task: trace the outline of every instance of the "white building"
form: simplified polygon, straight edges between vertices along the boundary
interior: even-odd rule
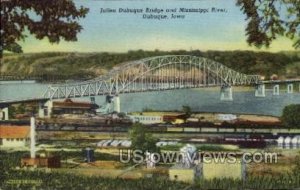
[[[0,147],[12,147],[10,148],[17,147],[24,147],[28,145],[30,141],[30,127],[28,126],[16,126],[4,125],[0,125]]]
[[[230,121],[238,119],[237,118],[237,116],[232,114],[218,114],[217,117],[219,120],[226,121]]]
[[[136,113],[131,113],[128,115],[127,116],[134,122],[138,122],[144,124],[155,124],[168,122],[169,123],[175,124],[179,124],[184,122],[185,115],[184,113],[176,112],[134,112]]]
[[[163,122],[163,118],[162,116],[158,116],[142,115],[128,115],[133,122],[137,122],[145,124],[152,124],[161,123]]]

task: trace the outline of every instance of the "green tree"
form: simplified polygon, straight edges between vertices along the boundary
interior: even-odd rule
[[[8,107],[9,111],[8,109],[9,117],[10,118],[15,118],[16,110],[17,109],[13,106],[10,106]]]
[[[24,114],[26,111],[26,107],[24,103],[22,103],[17,107],[16,112],[16,113],[20,114]]]
[[[268,47],[272,41],[276,39],[279,36],[285,36],[291,39],[298,38],[294,44],[295,49],[300,47],[300,28],[299,26],[300,22],[300,18],[299,14],[300,10],[300,0],[237,0],[237,5],[241,7],[241,9],[246,16],[248,23],[246,29],[247,41],[250,45],[254,45],[260,47],[264,45]]]
[[[295,164],[294,173],[299,174],[300,172],[300,154],[296,156],[295,160]]]
[[[132,127],[129,132],[130,139],[132,143],[130,147],[134,150],[140,150],[143,152],[149,151],[150,152],[158,152],[159,150],[159,149],[156,145],[156,144],[158,141],[158,139],[153,137],[150,133],[147,132],[147,128],[143,125],[140,123],[134,123]]]
[[[1,57],[4,50],[20,53],[22,50],[21,46],[17,42],[20,40],[24,40],[26,36],[24,33],[27,30],[38,39],[48,38],[51,43],[58,43],[62,39],[69,41],[77,41],[77,35],[81,30],[82,28],[77,21],[80,18],[85,17],[89,9],[83,7],[77,8],[72,0],[61,0],[57,1],[53,0],[45,0],[41,1],[29,0],[6,0],[1,2],[1,32],[0,49]]]
[[[192,112],[190,107],[185,105],[183,107],[182,105],[182,110],[185,114],[187,119],[188,118],[190,117]]]
[[[283,109],[283,113],[281,118],[284,124],[289,127],[296,127],[300,128],[300,104],[292,104],[287,106]]]

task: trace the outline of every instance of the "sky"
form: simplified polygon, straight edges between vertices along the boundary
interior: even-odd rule
[[[86,17],[78,20],[84,29],[78,35],[78,41],[74,42],[70,42],[62,41],[58,44],[49,44],[48,39],[38,40],[31,35],[24,41],[20,42],[24,52],[45,52],[49,51],[80,52],[124,52],[141,49],[146,50],[194,50],[198,49],[203,51],[210,50],[244,50],[267,51],[275,52],[279,51],[294,50],[292,41],[282,37],[273,42],[269,48],[258,49],[254,47],[250,47],[246,42],[245,29],[246,25],[245,16],[235,4],[236,0],[131,0],[74,0],[76,6],[81,6],[88,7],[90,10]],[[213,7],[226,10],[226,12],[212,13],[191,13],[185,14],[185,19],[170,19],[170,13],[162,13],[168,15],[169,19],[162,20],[150,19],[143,19],[143,14],[109,13],[100,13],[100,8],[107,8],[119,10],[119,8],[141,9],[152,8],[167,9],[194,8],[207,9],[211,10]],[[181,15],[182,13],[175,13]]]

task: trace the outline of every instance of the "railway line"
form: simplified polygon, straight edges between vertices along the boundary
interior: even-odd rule
[[[178,127],[156,126],[148,126],[149,131],[155,133],[181,133],[204,134],[245,134],[268,135],[276,136],[281,135],[300,135],[300,129],[294,128],[281,128],[283,127],[273,128],[270,127],[266,128],[242,127]],[[37,128],[38,131],[58,131],[81,132],[109,132],[111,133],[115,132],[122,133],[122,132],[127,133],[130,127],[127,125],[121,124],[117,124],[113,126],[100,126],[96,127],[94,126],[90,127],[76,126],[67,125],[58,127],[59,126],[45,126],[39,125]]]

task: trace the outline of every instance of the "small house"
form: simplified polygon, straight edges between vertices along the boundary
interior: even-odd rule
[[[4,125],[0,125],[0,147],[23,147],[27,146],[30,142],[30,127],[28,126],[20,126]]]

